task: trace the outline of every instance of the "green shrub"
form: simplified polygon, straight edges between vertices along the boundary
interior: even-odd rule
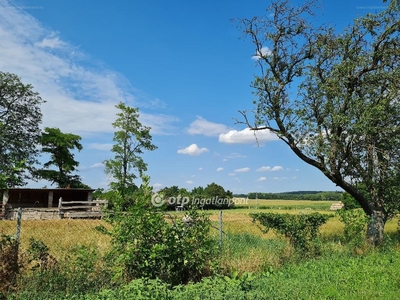
[[[332,217],[332,215],[325,215],[317,213],[293,215],[295,214],[257,213],[253,213],[249,215],[253,218],[253,222],[257,221],[264,227],[262,231],[267,232],[272,229],[288,238],[290,243],[294,248],[295,250],[305,254],[314,255],[319,253],[319,246],[317,242],[317,238],[319,227],[327,222],[328,219]]]
[[[216,253],[217,247],[216,241],[210,237],[209,232],[211,224],[207,216],[193,210],[189,211],[186,217],[192,222],[186,223],[171,216],[168,218],[166,214],[151,204],[151,189],[148,185],[148,179],[144,178],[144,183],[134,195],[135,202],[125,212],[117,209],[106,219],[113,225],[110,234],[112,238],[112,249],[107,258],[114,263],[116,279],[124,279],[128,281],[133,279],[146,277],[152,279],[159,278],[174,285],[191,281],[198,281],[204,276],[211,274],[213,265],[217,257]]]
[[[14,236],[0,234],[0,299],[5,298],[9,291],[15,290],[16,285],[16,281],[20,266],[18,260],[18,242],[12,237]]]
[[[364,246],[365,240],[366,227],[370,218],[360,209],[355,209],[351,210],[341,209],[336,212],[339,217],[340,221],[344,223],[343,242],[348,243],[355,247],[359,247]]]
[[[341,200],[344,205],[343,209],[344,208],[346,210],[350,210],[360,208],[360,205],[349,193],[345,192],[342,195],[342,200]]]

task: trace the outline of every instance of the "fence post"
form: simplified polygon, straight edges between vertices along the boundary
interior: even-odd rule
[[[19,207],[17,213],[17,220],[16,237],[16,245],[17,251],[18,251],[20,240],[20,235],[21,223],[22,213],[22,209],[23,208]]]
[[[220,246],[220,247],[222,251],[223,239],[223,230],[222,215],[222,210],[220,210],[219,217],[219,230]]]
[[[58,208],[59,210],[59,217],[61,220],[63,216],[62,209],[62,197],[60,197],[59,200]]]

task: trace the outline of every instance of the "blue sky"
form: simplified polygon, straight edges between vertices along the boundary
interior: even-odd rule
[[[251,110],[253,97],[250,85],[254,75],[258,71],[252,58],[254,51],[249,41],[241,39],[242,35],[230,19],[263,15],[270,1],[162,0],[110,1],[44,0],[0,0],[0,70],[15,73],[26,83],[31,83],[47,102],[42,106],[43,120],[42,127],[58,127],[64,132],[79,134],[82,138],[83,151],[76,154],[83,182],[94,188],[107,188],[109,180],[104,173],[103,161],[112,157],[111,149],[113,132],[111,124],[115,119],[115,104],[121,101],[140,109],[142,123],[152,127],[153,142],[159,149],[144,155],[154,189],[175,185],[189,189],[214,182],[235,193],[260,192],[278,192],[300,190],[340,190],[318,171],[302,162],[280,141],[272,134],[265,132],[258,134],[260,145],[244,126],[235,124],[235,118],[241,118],[237,110]],[[380,0],[323,1],[315,22],[327,22],[339,29],[350,23],[355,16],[382,10],[387,5]],[[30,183],[30,187],[43,187],[47,182]],[[294,5],[304,1],[293,1]]]

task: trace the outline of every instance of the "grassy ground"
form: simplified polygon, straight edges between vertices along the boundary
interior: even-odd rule
[[[164,299],[324,299],[395,299],[400,292],[399,254],[400,248],[397,218],[387,223],[385,230],[387,236],[392,238],[392,242],[379,252],[361,248],[354,252],[350,246],[341,244],[344,226],[337,217],[330,218],[321,228],[322,256],[315,259],[298,259],[286,240],[271,231],[265,234],[251,221],[250,213],[270,212],[295,214],[317,212],[325,214],[334,214],[329,208],[332,202],[268,200],[254,200],[244,205],[238,206],[234,209],[222,211],[223,235],[221,254],[221,273],[231,276],[237,272],[241,277],[236,278],[219,277],[205,280],[200,283],[181,287],[170,292],[162,283],[144,283],[133,281],[129,285],[104,291],[100,294],[87,297],[71,290],[71,299],[137,299],[139,294],[143,295],[142,299],[153,299],[156,291],[164,291],[155,298],[167,295]],[[99,250],[100,254],[105,254],[110,246],[110,238],[94,229],[98,226],[109,226],[104,220],[62,220],[30,221],[22,221],[21,232],[21,248],[26,251],[31,237],[44,242],[50,249],[50,254],[61,260],[67,253],[72,254],[78,246],[85,245]],[[39,286],[42,279],[40,274],[27,280],[16,299],[68,299],[63,289],[54,291],[46,286]],[[84,273],[89,255],[74,263],[73,272],[67,273],[68,284],[75,286],[88,278],[100,285],[90,291],[96,291],[110,286],[107,274],[88,273],[97,276],[92,278]],[[219,240],[219,211],[207,211],[213,224],[212,235]],[[15,234],[16,221],[2,221],[0,223],[0,234]],[[257,278],[247,280],[246,272],[256,274]],[[186,212],[170,212],[180,218]],[[32,290],[38,291],[36,296],[32,296]],[[59,284],[65,281],[63,276]],[[81,289],[87,292],[86,286]]]
[[[222,214],[223,222],[223,240],[222,263],[224,267],[241,271],[255,272],[269,266],[276,266],[280,263],[279,259],[284,251],[288,251],[287,243],[271,231],[266,234],[262,232],[258,226],[252,223],[250,213],[270,212],[294,214],[316,212],[327,214],[335,214],[329,208],[333,201],[314,201],[258,200],[259,204],[257,207],[257,200],[249,200],[249,204],[238,206],[230,210],[224,210]],[[78,245],[85,245],[97,248],[102,255],[108,250],[110,242],[109,237],[95,230],[96,226],[103,225],[107,226],[106,222],[99,220],[57,220],[35,221],[22,221],[21,232],[21,249],[27,249],[30,237],[43,241],[50,249],[50,253],[58,258]],[[340,244],[340,238],[344,227],[337,217],[333,217],[321,227],[321,237],[323,241],[333,244]],[[207,211],[213,224],[212,234],[219,240],[219,211]],[[14,234],[16,229],[16,221],[4,221],[0,222],[0,233],[9,234]],[[386,224],[386,233],[393,236],[397,231],[397,220],[392,220]],[[323,210],[316,210],[323,205],[328,208]],[[179,217],[185,212],[173,213]],[[291,209],[281,209],[289,205]],[[264,206],[268,206],[268,209],[260,209]]]

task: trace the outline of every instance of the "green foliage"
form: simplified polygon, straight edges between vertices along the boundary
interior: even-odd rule
[[[0,234],[0,299],[5,299],[6,295],[10,292],[15,289],[16,285],[16,279],[19,272],[20,266],[18,262],[18,245],[16,240],[12,236],[8,235]]]
[[[39,240],[35,240],[32,236],[29,241],[30,245],[27,251],[31,258],[30,257],[30,262],[36,261],[35,262],[37,263],[32,267],[33,269],[42,268],[40,269],[46,268],[47,264],[46,262],[48,261],[50,256],[49,252],[49,248],[45,245],[43,241]]]
[[[319,250],[316,243],[319,227],[327,222],[333,215],[328,215],[316,213],[295,215],[291,214],[260,213],[252,213],[249,215],[253,218],[253,222],[257,221],[264,227],[263,230],[265,233],[272,229],[288,238],[290,243],[296,250],[306,254],[318,254]]]
[[[104,161],[106,174],[110,175],[115,181],[111,182],[110,186],[112,190],[117,190],[124,196],[133,192],[138,188],[134,181],[138,178],[136,171],[141,177],[147,169],[147,165],[143,160],[141,156],[145,150],[150,151],[157,149],[152,143],[152,137],[150,134],[150,127],[144,126],[139,122],[139,109],[130,107],[121,102],[115,107],[119,110],[116,121],[112,124],[116,130],[114,133],[113,141],[115,142],[111,150],[115,154],[114,158]]]
[[[34,263],[31,269],[22,274],[18,282],[18,288],[11,299],[81,299],[83,295],[100,291],[101,288],[110,287],[111,275],[110,270],[101,264],[101,259],[99,255],[98,250],[92,247],[76,245],[66,251],[65,256],[57,261],[49,254],[49,248],[41,241],[35,240],[31,237],[28,252],[30,257],[29,264]]]
[[[341,200],[342,192],[336,192],[338,191],[333,192],[329,191],[324,192],[318,191],[299,191],[295,192],[271,193],[265,193],[253,192],[249,193],[244,197],[250,199],[257,199],[280,200],[302,200],[323,201],[330,201],[328,200],[336,201]]]
[[[355,247],[360,247],[364,245],[365,241],[365,237],[366,227],[369,221],[368,217],[362,210],[358,209],[347,210],[345,209],[341,209],[336,212],[339,217],[340,221],[344,223],[345,227],[344,228],[344,242],[350,243]]]
[[[53,185],[55,182],[59,188],[66,188],[68,185],[73,188],[80,187],[82,185],[80,177],[77,175],[70,174],[75,171],[79,164],[74,158],[74,154],[70,151],[77,149],[79,152],[83,148],[80,142],[81,138],[80,136],[70,133],[63,133],[57,128],[52,128],[46,127],[43,132],[41,138],[42,152],[50,154],[50,160],[44,164],[44,169],[38,170],[37,173],[38,177],[50,181]],[[54,165],[58,170],[52,170],[48,168]]]
[[[229,190],[225,191],[223,187],[213,182],[205,188],[201,187],[201,186],[193,188],[190,192],[184,188],[180,188],[177,186],[166,187],[160,190],[158,194],[166,201],[168,210],[175,210],[176,206],[184,205],[185,209],[192,209],[196,208],[207,209],[219,209],[234,208],[234,203],[232,200],[233,194]],[[171,203],[167,200],[175,197],[175,202]],[[183,199],[185,196],[189,203],[184,203]]]
[[[349,193],[345,192],[342,194],[342,198],[341,200],[344,205],[343,209],[348,210],[356,209],[360,208],[360,205]]]
[[[378,13],[370,13],[355,19],[353,23],[341,32],[330,26],[316,26],[310,21],[317,7],[316,0],[307,1],[294,7],[291,1],[279,0],[272,2],[265,16],[239,20],[239,27],[252,42],[259,72],[255,77],[253,83],[255,97],[254,122],[250,123],[246,112],[242,111],[242,123],[256,130],[269,130],[277,135],[301,160],[317,169],[335,184],[352,195],[371,219],[367,233],[370,241],[374,244],[382,243],[385,223],[397,213],[400,206],[400,154],[400,108],[398,104],[400,75],[398,66],[400,62],[399,13],[393,4]]]
[[[153,279],[159,278],[171,284],[185,283],[189,281],[196,281],[211,273],[213,263],[216,258],[216,242],[208,235],[211,224],[208,217],[193,210],[188,212],[186,217],[189,223],[170,216],[169,221],[164,214],[151,204],[152,191],[148,184],[150,179],[144,176],[142,185],[136,192],[134,197],[135,201],[126,211],[122,211],[121,207],[115,206],[113,211],[107,219],[113,226],[110,233],[112,238],[112,250],[108,256],[115,266],[114,270],[117,278],[123,278],[127,280],[144,277]]]
[[[37,156],[39,152],[36,144],[39,144],[41,132],[39,126],[42,120],[42,114],[39,106],[44,102],[38,93],[34,92],[32,86],[28,84],[23,84],[17,75],[0,71],[0,165],[1,182],[8,187],[25,185],[25,179],[30,178],[34,170],[32,166],[37,162]]]

